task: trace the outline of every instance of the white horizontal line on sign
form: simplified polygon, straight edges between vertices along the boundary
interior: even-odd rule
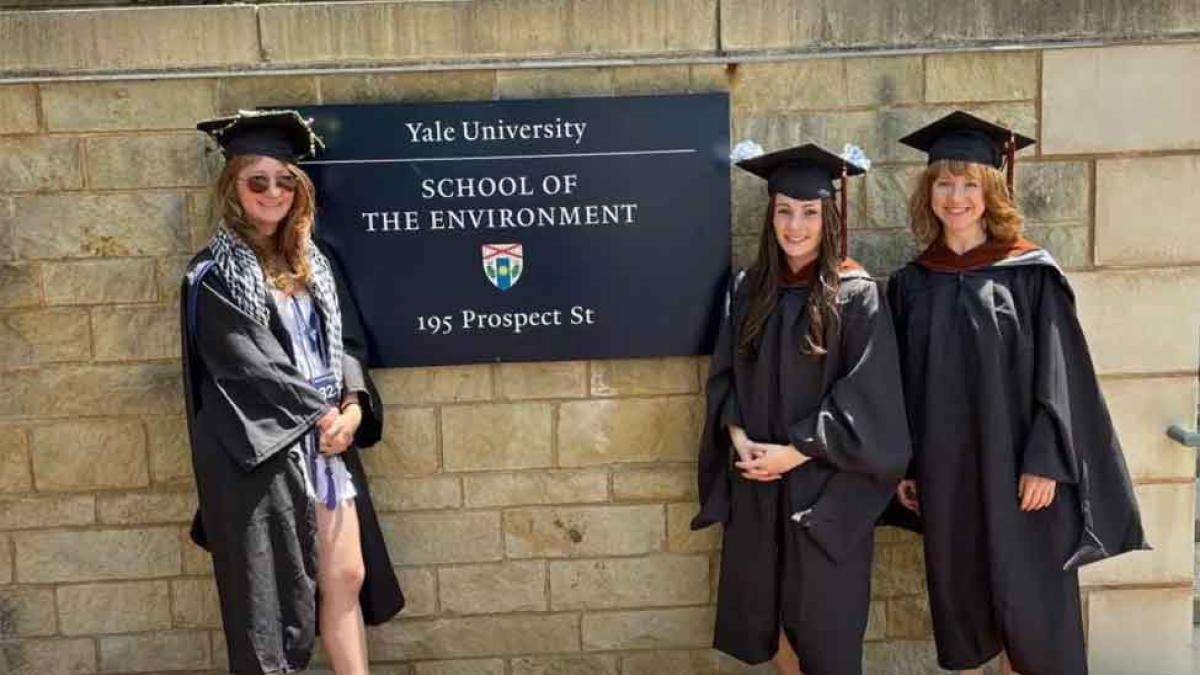
[[[679,149],[622,151],[581,153],[568,153],[516,155],[467,156],[463,157],[392,158],[344,160],[321,160],[301,161],[302,165],[366,164],[410,163],[456,161],[495,160],[593,157],[620,156],[684,154],[696,153],[694,148]]]

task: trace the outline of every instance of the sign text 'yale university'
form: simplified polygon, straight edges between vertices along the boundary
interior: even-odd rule
[[[316,160],[304,164],[318,186],[318,235],[341,267],[362,312],[377,366],[409,366],[496,361],[525,361],[699,354],[711,350],[729,259],[728,95],[726,94],[406,105],[353,105],[304,108],[328,146]]]

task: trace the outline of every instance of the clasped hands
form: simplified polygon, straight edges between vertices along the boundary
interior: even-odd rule
[[[741,475],[746,479],[764,482],[778,480],[787,472],[809,461],[811,458],[798,451],[794,446],[752,441],[746,434],[744,429],[738,426],[730,426],[729,431],[734,448],[738,456],[735,466],[741,470]]]
[[[362,418],[362,411],[356,399],[348,404],[344,403],[341,410],[331,407],[317,420],[316,424],[320,433],[319,442],[319,451],[324,454],[332,455],[339,454],[347,450],[351,444]]]

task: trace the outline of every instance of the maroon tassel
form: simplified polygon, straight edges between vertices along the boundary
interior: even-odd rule
[[[844,162],[841,179],[840,210],[840,223],[841,227],[840,236],[840,256],[844,261],[848,254],[848,243],[847,204],[848,200],[847,195],[847,185],[848,169]]]

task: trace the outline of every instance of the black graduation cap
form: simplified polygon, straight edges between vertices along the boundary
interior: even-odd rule
[[[232,116],[202,121],[197,124],[197,129],[206,133],[216,140],[226,158],[238,155],[262,155],[293,164],[316,153],[317,147],[324,147],[323,142],[311,128],[311,120],[306,119],[294,110],[277,110],[247,111],[243,110]]]
[[[795,199],[808,200],[831,197],[834,193],[833,181],[846,176],[860,175],[865,172],[863,168],[815,144],[804,144],[736,162],[738,167],[767,180],[767,189],[770,194],[781,193]]]
[[[962,111],[955,111],[899,140],[899,142],[928,154],[928,163],[944,160],[955,160],[987,165],[998,169],[1002,167],[1007,157],[1012,164],[1012,156],[1019,150],[1034,144],[1035,140]]]

